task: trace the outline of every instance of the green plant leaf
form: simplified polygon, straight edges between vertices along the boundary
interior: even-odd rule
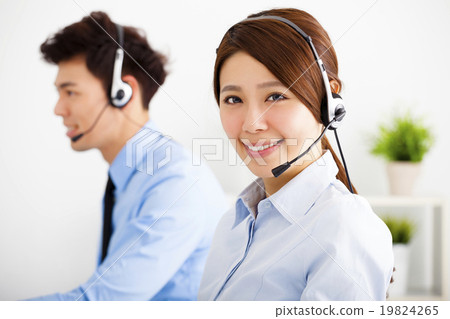
[[[383,216],[382,219],[385,223],[389,229],[392,235],[393,243],[397,243],[408,244],[413,236],[416,230],[416,226],[409,218],[403,217]]]
[[[422,123],[422,119],[414,119],[409,112],[404,115],[394,117],[391,125],[380,124],[377,137],[374,138],[373,145],[370,152],[375,155],[384,157],[387,161],[400,161],[421,162],[424,156],[430,149],[434,142],[434,138],[429,128],[425,127]]]

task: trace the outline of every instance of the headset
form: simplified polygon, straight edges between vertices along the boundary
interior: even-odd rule
[[[297,160],[309,152],[314,145],[322,139],[327,129],[333,130],[335,134],[336,139],[344,166],[350,190],[353,194],[353,190],[346,164],[337,134],[337,128],[345,116],[346,112],[343,99],[339,94],[332,92],[326,69],[316,50],[311,38],[303,30],[290,20],[282,17],[270,15],[263,15],[261,16],[248,18],[238,23],[257,20],[276,20],[288,25],[298,33],[308,44],[314,56],[316,62],[320,70],[326,92],[326,96],[321,103],[321,119],[324,126],[325,127],[321,134],[308,148],[308,149],[292,160],[287,162],[272,169],[272,174],[276,177],[280,176],[285,171]]]
[[[299,27],[288,19],[282,17],[269,15],[267,16],[259,16],[245,19],[242,22],[265,19],[276,20],[288,25],[298,33],[308,44],[313,54],[321,73],[326,93],[326,99],[323,99],[321,105],[321,120],[326,128],[334,118],[336,120],[327,128],[334,131],[339,125],[346,113],[342,97],[338,94],[331,91],[329,80],[325,67],[317,52],[310,36],[309,36]]]
[[[121,110],[129,102],[132,96],[132,89],[130,85],[122,80],[121,76],[122,74],[122,70],[124,54],[123,45],[124,32],[122,26],[118,24],[115,24],[117,29],[118,39],[118,47],[116,51],[113,69],[113,73],[111,89],[110,93],[109,100],[98,115],[89,129],[71,138],[72,142],[76,142],[85,135],[91,132],[94,128],[103,114],[109,104]]]
[[[115,59],[114,63],[112,83],[110,95],[110,104],[115,107],[119,108],[123,108],[130,100],[132,96],[132,89],[130,85],[122,80],[122,71],[124,55],[123,44],[124,34],[123,27],[117,23],[116,25],[118,37],[118,47],[115,54]]]

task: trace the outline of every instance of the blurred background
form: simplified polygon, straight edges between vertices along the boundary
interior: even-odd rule
[[[229,27],[249,14],[276,7],[293,7],[304,10],[315,16],[328,32],[335,46],[340,66],[340,76],[344,84],[342,95],[346,102],[347,115],[339,133],[352,180],[361,195],[365,196],[384,213],[409,214],[419,226],[411,255],[408,290],[402,298],[417,298],[446,299],[450,284],[445,266],[448,257],[450,218],[445,219],[446,203],[450,196],[450,168],[448,121],[450,114],[448,97],[450,62],[450,2],[444,0],[426,1],[346,1],[229,0],[219,2],[202,0],[180,1],[166,1],[62,0],[58,1],[4,0],[0,2],[0,235],[0,300],[13,300],[72,289],[87,279],[94,270],[101,224],[101,201],[107,177],[107,165],[97,150],[80,153],[72,151],[61,120],[52,113],[58,95],[53,85],[58,67],[43,63],[38,48],[49,35],[95,10],[104,10],[117,23],[143,28],[151,45],[169,57],[169,77],[150,104],[151,116],[163,131],[191,150],[195,138],[223,139],[223,159],[204,156],[230,197],[237,195],[254,178],[243,165],[229,165],[229,157],[236,156],[222,130],[212,88],[212,76],[216,47]],[[389,193],[385,161],[371,154],[371,136],[377,133],[378,126],[407,109],[420,116],[435,135],[435,143],[421,164],[420,173],[411,196],[396,201]],[[205,154],[213,151],[204,147]]]

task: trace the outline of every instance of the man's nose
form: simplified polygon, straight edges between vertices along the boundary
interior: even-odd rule
[[[63,100],[64,99],[59,98],[57,102],[54,107],[54,114],[58,116],[62,116],[63,117],[68,115],[68,109]]]

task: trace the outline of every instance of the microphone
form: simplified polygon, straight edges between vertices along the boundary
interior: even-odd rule
[[[93,129],[96,125],[99,120],[109,104],[109,101],[103,108],[99,114],[96,118],[94,122],[90,127],[89,129],[84,132],[81,133],[71,138],[72,143],[73,142],[76,142],[82,137],[86,134],[87,134],[93,130]]]
[[[292,160],[278,166],[271,170],[275,178],[279,176],[284,172],[296,161],[302,157],[310,151],[312,147],[318,143],[323,137],[325,133],[325,132],[336,120],[336,118],[333,118],[333,120],[329,122],[329,123],[323,130],[319,137],[303,152]]]
[[[71,138],[71,141],[74,142],[78,141],[85,133],[81,133],[81,134],[75,136]]]

